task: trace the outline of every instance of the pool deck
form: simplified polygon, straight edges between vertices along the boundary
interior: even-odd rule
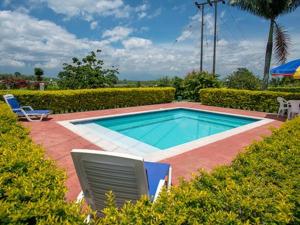
[[[243,151],[243,149],[254,141],[262,139],[263,136],[267,136],[271,134],[270,127],[279,127],[284,119],[280,120],[273,115],[261,112],[247,111],[243,110],[215,107],[202,105],[198,103],[184,102],[171,103],[143,106],[102,110],[83,112],[51,115],[47,121],[39,122],[21,122],[30,129],[30,134],[34,142],[43,146],[48,157],[56,161],[58,166],[65,169],[68,177],[66,183],[68,190],[66,197],[69,200],[74,200],[79,192],[80,187],[70,154],[71,150],[76,148],[83,149],[90,149],[101,150],[99,147],[82,138],[66,128],[58,124],[58,121],[78,119],[124,113],[138,112],[163,108],[184,107],[236,114],[274,119],[274,121],[265,125],[261,126],[227,138],[192,150],[163,160],[162,162],[166,162],[171,164],[173,169],[173,184],[176,185],[181,176],[187,180],[191,178],[193,173],[202,168],[207,171],[210,171],[217,166],[230,164],[237,154]]]

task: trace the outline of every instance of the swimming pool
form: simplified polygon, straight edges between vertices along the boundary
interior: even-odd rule
[[[175,108],[171,109],[166,109],[137,113],[124,114],[112,116],[71,121],[64,121],[60,123],[86,139],[106,150],[130,153],[141,156],[149,160],[156,161],[188,150],[197,147],[228,137],[235,134],[269,122],[268,119],[241,116],[186,108]]]

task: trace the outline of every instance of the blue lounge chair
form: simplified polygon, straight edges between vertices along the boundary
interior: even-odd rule
[[[71,154],[80,183],[82,190],[77,199],[78,202],[84,198],[94,211],[95,209],[101,216],[101,210],[105,207],[106,193],[112,191],[115,196],[117,206],[120,207],[127,201],[136,201],[143,195],[148,196],[153,202],[155,200],[164,186],[171,187],[171,167],[169,164],[153,162],[144,162],[142,158],[121,153],[104,151],[80,149],[71,150]]]
[[[9,105],[13,112],[17,114],[19,117],[23,117],[27,118],[27,120],[32,122],[35,121],[42,121],[44,117],[46,119],[51,112],[50,110],[35,110],[30,106],[21,106],[15,97],[11,94],[8,94],[3,96],[5,101]]]

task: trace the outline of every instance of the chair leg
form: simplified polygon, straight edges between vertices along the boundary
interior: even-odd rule
[[[42,114],[39,121],[42,121],[45,115],[43,114]]]
[[[293,118],[293,112],[289,112],[288,118],[289,120]]]
[[[280,107],[277,114],[277,119],[279,116],[280,114],[281,116],[281,111],[282,111]]]
[[[31,117],[26,114],[24,114],[27,120],[31,122],[35,122],[37,120],[31,120],[33,119],[29,118]]]

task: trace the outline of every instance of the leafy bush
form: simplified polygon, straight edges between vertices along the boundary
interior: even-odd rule
[[[0,91],[1,95],[8,93],[14,94],[23,105],[30,105],[34,108],[41,109],[51,109],[55,113],[85,111],[101,109],[144,105],[170,102],[174,100],[175,88],[103,88],[101,89],[92,89],[72,90],[50,91],[30,91],[24,90],[4,91]]]
[[[269,91],[258,91],[242,90],[219,88],[221,89],[204,89],[200,91],[201,101],[202,104],[214,106],[233,108],[240,109],[260,111],[269,112],[277,112],[279,105],[277,101],[277,97],[282,97],[288,100],[296,99],[300,99],[300,93],[275,92]]]
[[[187,74],[188,75],[184,78],[183,85],[183,94],[185,99],[187,99],[195,101],[199,101],[199,92],[201,89],[214,87],[218,87],[221,85],[220,84],[216,77],[206,72],[192,71],[191,73]]]
[[[287,92],[300,93],[300,88],[299,86],[297,87],[269,87],[268,90],[270,91],[283,92]]]
[[[64,184],[66,176],[64,172],[56,168],[54,162],[44,158],[44,151],[38,146],[32,143],[28,135],[28,131],[19,124],[16,117],[6,105],[0,102],[0,224],[83,224],[85,215],[80,212],[80,207],[72,203],[66,203],[64,198],[66,190]]]
[[[221,224],[299,224],[300,220],[299,208],[300,188],[299,184],[300,176],[300,144],[299,140],[300,134],[300,118],[288,122],[279,129],[273,130],[272,136],[265,138],[262,142],[257,142],[246,148],[245,152],[239,155],[233,162],[231,166],[224,166],[216,169],[210,174],[202,171],[190,182],[182,182],[178,187],[172,187],[171,192],[163,192],[155,203],[151,203],[145,198],[139,201],[135,205],[128,203],[118,211],[113,205],[113,200],[110,196],[108,209],[103,210],[106,216],[100,219],[99,224]]]
[[[171,87],[175,88],[175,97],[177,100],[180,95],[182,99],[182,97],[184,92],[183,82],[183,79],[179,77],[175,76],[176,77],[170,77],[166,76],[157,80],[157,86],[162,87]]]
[[[244,68],[239,68],[230,75],[225,78],[225,82],[226,87],[231,88],[237,89],[256,90],[260,89],[261,85],[261,80],[250,71],[248,69]]]

